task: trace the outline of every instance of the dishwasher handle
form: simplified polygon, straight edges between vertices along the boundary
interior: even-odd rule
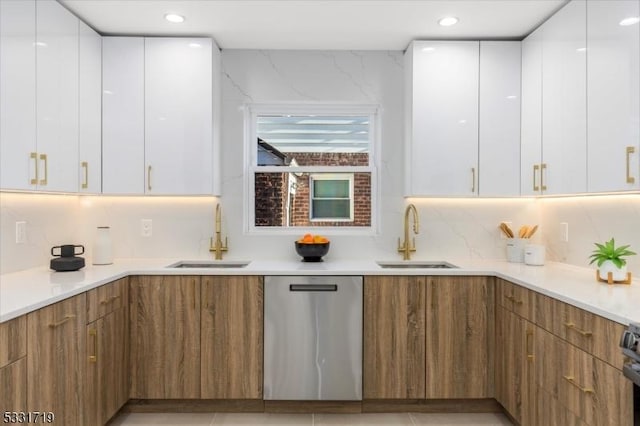
[[[291,292],[335,292],[339,289],[337,284],[290,284],[289,288]]]

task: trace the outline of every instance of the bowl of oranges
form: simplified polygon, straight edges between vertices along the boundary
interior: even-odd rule
[[[296,252],[301,256],[305,262],[321,262],[323,256],[327,254],[329,250],[330,244],[329,240],[325,237],[320,235],[305,234],[303,237],[295,241]]]

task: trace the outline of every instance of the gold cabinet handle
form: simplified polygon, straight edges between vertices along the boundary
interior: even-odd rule
[[[534,164],[533,167],[533,191],[539,191],[540,189],[540,188],[537,184],[536,180],[536,176],[539,170],[539,166],[538,164]]]
[[[476,168],[474,167],[471,168],[472,177],[472,181],[471,192],[474,193],[476,192]]]
[[[88,162],[84,161],[82,163],[81,161],[81,166],[84,170],[84,177],[82,185],[81,183],[81,188],[83,189],[87,189],[88,187]]]
[[[580,386],[579,384],[575,382],[575,378],[572,376],[564,375],[563,378],[572,385],[577,388],[584,393],[590,393],[595,394],[595,393],[594,389]]]
[[[120,296],[113,296],[109,298],[100,302],[101,305],[105,305],[111,303],[120,298]]]
[[[89,332],[89,336],[93,337],[93,354],[88,357],[90,362],[95,363],[97,362],[97,329],[90,329]]]
[[[626,149],[626,182],[630,184],[631,184],[635,183],[635,179],[631,174],[630,158],[633,153],[635,153],[635,147],[633,146],[627,146]]]
[[[152,167],[150,164],[148,167],[147,174],[147,178],[148,190],[151,191],[152,189],[151,179]]]
[[[70,314],[68,315],[66,315],[62,320],[52,323],[49,324],[50,329],[51,328],[55,328],[59,326],[76,317],[76,315]]]
[[[576,327],[575,323],[569,322],[564,323],[564,324],[568,329],[576,331],[584,337],[591,337],[593,333],[589,331],[582,330]]]
[[[35,152],[31,152],[30,155],[30,159],[34,160],[35,170],[35,174],[34,178],[30,179],[30,184],[33,185],[37,185],[38,181],[38,164],[37,153]]]
[[[41,179],[39,182],[40,185],[47,185],[48,177],[48,165],[47,154],[40,154],[39,157],[42,162],[43,160],[44,168],[44,179]]]
[[[529,362],[533,362],[534,358],[533,350],[533,346],[529,344],[532,343],[533,334],[534,334],[533,330],[526,330],[526,345],[527,359]]]
[[[521,300],[517,300],[514,296],[508,295],[506,295],[505,298],[512,302],[518,305],[522,305],[523,303],[523,301]]]
[[[546,168],[547,170],[547,165],[546,163],[542,163],[540,169],[540,187],[542,191],[546,191],[547,190],[547,186],[544,183],[544,175]]]

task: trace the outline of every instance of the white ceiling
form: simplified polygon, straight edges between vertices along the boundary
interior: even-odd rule
[[[338,50],[404,50],[412,39],[521,39],[563,5],[567,0],[58,0],[102,34],[181,36],[185,35],[212,36],[223,49],[315,49]],[[438,18],[452,14],[461,20],[454,27],[442,27],[437,24]],[[168,11],[186,16],[186,21],[181,24],[168,23],[163,17]]]

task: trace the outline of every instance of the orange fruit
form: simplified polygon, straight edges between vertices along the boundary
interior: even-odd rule
[[[302,242],[305,243],[313,243],[314,241],[314,239],[312,235],[310,234],[305,234],[302,239]]]

